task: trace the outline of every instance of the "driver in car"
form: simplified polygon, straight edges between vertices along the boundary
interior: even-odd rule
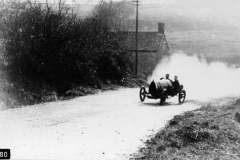
[[[171,76],[167,73],[165,76],[165,79],[164,77],[160,78],[161,82],[163,80],[168,80],[168,82],[169,80],[168,85],[164,86],[167,90],[167,93],[171,95],[173,95],[173,90],[172,85],[173,87],[173,81],[168,77]],[[169,84],[170,81],[171,84]]]
[[[169,82],[170,80],[172,84],[174,82],[168,77],[171,75],[167,74],[165,76],[165,79],[169,80]],[[164,79],[164,77],[163,77],[161,78],[160,79],[160,80]]]

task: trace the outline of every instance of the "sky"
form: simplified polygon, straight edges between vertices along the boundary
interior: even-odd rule
[[[139,0],[141,5],[142,4],[157,4],[161,7],[158,8],[163,12],[160,12],[164,14],[179,15],[186,16],[194,18],[194,17],[206,20],[212,21],[216,21],[224,23],[228,23],[230,25],[240,26],[240,0]],[[70,3],[91,4],[98,4],[100,0],[66,0],[66,3]],[[50,0],[53,1],[59,1],[57,0]],[[120,1],[118,0],[112,0],[115,1]]]

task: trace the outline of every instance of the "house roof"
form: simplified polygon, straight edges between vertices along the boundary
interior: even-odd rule
[[[138,32],[138,51],[147,52],[157,52],[159,44],[160,44],[162,40],[165,40],[167,42],[164,34],[160,34],[159,32]],[[122,35],[121,35],[125,41],[125,45],[127,46],[128,50],[133,51],[137,50],[136,49],[136,32],[122,32]],[[168,45],[167,46],[168,48]]]

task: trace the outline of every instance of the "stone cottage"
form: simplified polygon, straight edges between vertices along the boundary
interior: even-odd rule
[[[154,69],[154,68],[161,58],[169,55],[169,48],[164,31],[164,23],[158,23],[158,31],[149,32],[147,31],[139,31],[138,34],[138,66],[137,70],[139,75],[147,76],[147,75],[151,74]],[[132,56],[133,61],[135,64],[136,56],[135,57],[136,50],[136,32],[131,32],[127,31],[129,32],[123,32],[123,35],[125,43],[129,52]]]

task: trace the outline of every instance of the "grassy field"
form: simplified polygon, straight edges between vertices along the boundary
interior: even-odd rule
[[[219,99],[211,103],[205,104],[200,108],[196,110],[184,113],[183,115],[176,116],[171,120],[168,123],[165,128],[160,131],[153,137],[146,142],[146,147],[140,149],[138,154],[133,157],[138,160],[142,159],[155,160],[155,159],[162,160],[166,160],[170,159],[178,160],[189,159],[194,160],[211,159],[216,160],[225,159],[240,159],[240,109],[240,98],[227,98],[225,99]]]
[[[214,29],[216,30],[194,30],[180,31],[176,31],[168,32],[166,35],[168,39],[168,42],[172,52],[180,51],[180,50],[189,55],[197,54],[198,55],[203,55],[207,60],[212,61],[221,61],[230,64],[239,64],[240,57],[238,53],[239,53],[240,49],[239,45],[240,41],[238,33],[236,31],[232,30]]]

